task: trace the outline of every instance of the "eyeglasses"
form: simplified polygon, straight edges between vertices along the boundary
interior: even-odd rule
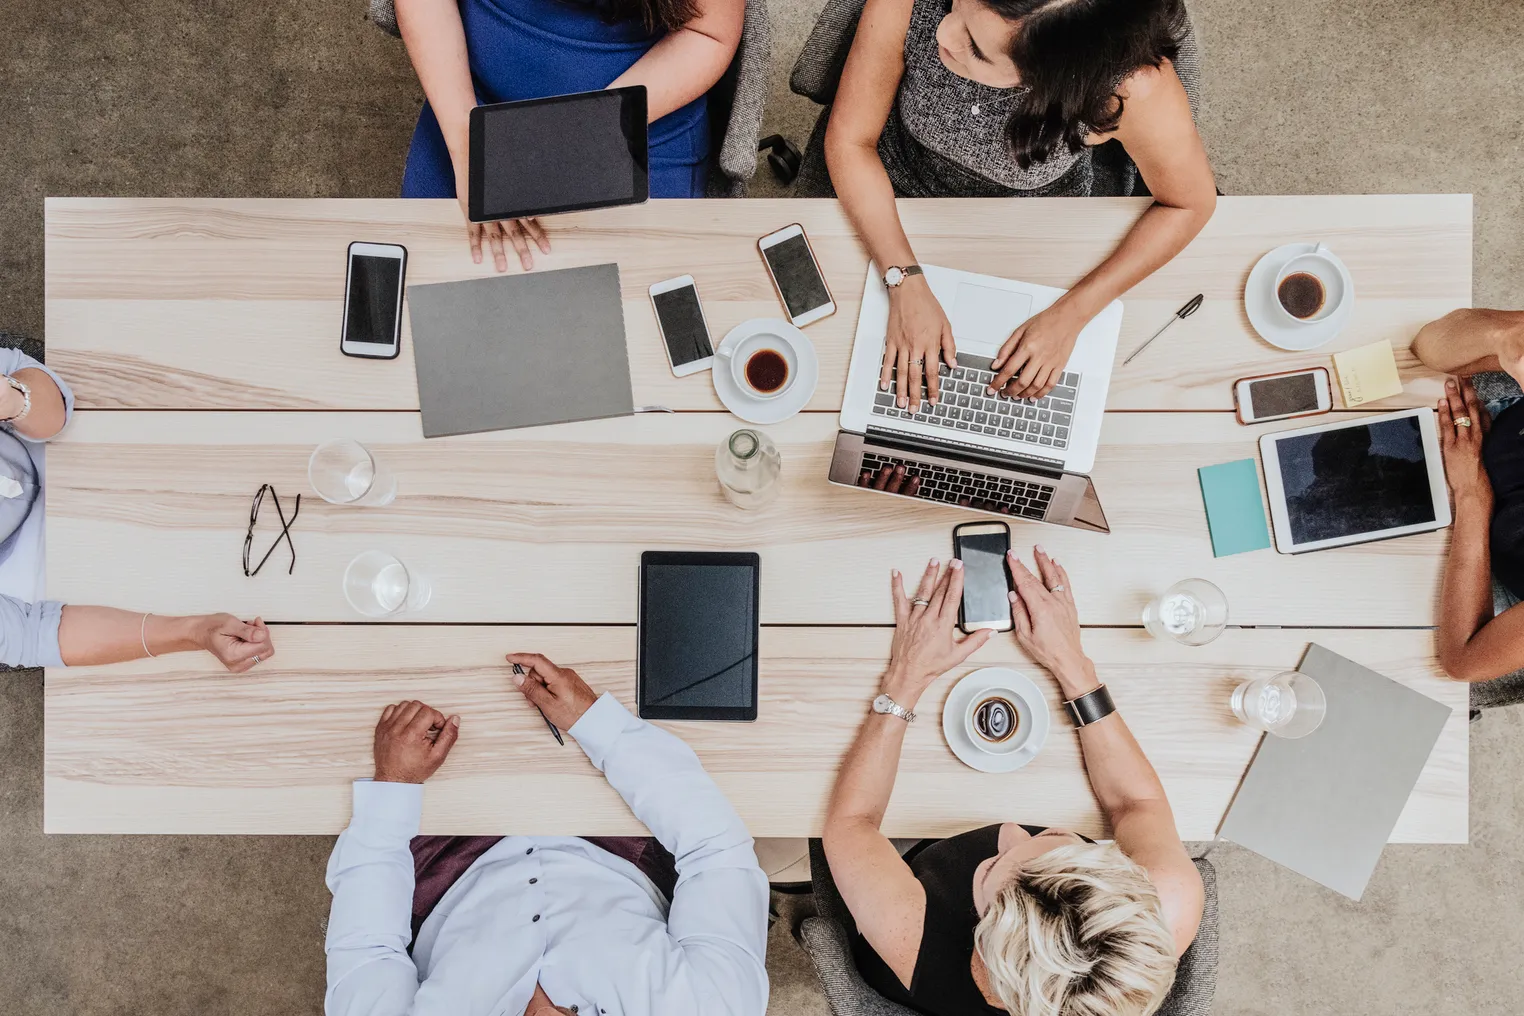
[[[285,516],[273,485],[263,484],[254,497],[251,506],[248,528],[243,548],[243,570],[246,577],[256,576],[284,538],[291,554],[291,562],[288,568],[288,575],[294,573],[295,549],[289,533],[290,526],[295,522],[300,509],[301,495],[297,495],[292,516],[288,520]],[[281,531],[270,548],[255,566],[250,567],[250,555],[255,526],[267,491],[281,522]]]

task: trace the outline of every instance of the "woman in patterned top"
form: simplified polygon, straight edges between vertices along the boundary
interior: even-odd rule
[[[999,353],[994,387],[1013,397],[1039,397],[1052,389],[1083,327],[1096,313],[1180,252],[1202,228],[1215,210],[1216,182],[1191,114],[1196,64],[1195,44],[1182,0],[949,0],[867,0],[823,135],[831,183],[878,266],[912,266],[916,258],[893,203],[895,197],[1036,196],[1134,193],[1133,166],[1154,200],[1112,253],[1054,304],[1017,327]],[[902,407],[920,404],[923,370],[929,399],[938,401],[936,362],[955,363],[950,322],[923,277],[912,275],[892,289],[882,386],[887,389],[892,366],[909,381],[897,399]],[[1126,152],[1119,170],[1092,156],[1096,145],[1115,139]]]

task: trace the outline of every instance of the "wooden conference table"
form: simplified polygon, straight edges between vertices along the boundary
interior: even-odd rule
[[[761,717],[755,724],[676,724],[759,837],[817,834],[835,769],[875,690],[890,639],[889,568],[915,575],[931,555],[948,556],[951,526],[974,515],[832,487],[825,482],[867,258],[834,201],[670,201],[551,219],[554,249],[535,269],[619,262],[636,405],[667,405],[677,413],[423,441],[410,345],[390,363],[342,358],[338,338],[346,243],[356,239],[405,243],[412,285],[493,274],[470,260],[456,204],[444,201],[49,199],[46,212],[47,356],[78,393],[76,420],[48,452],[48,595],[166,613],[226,610],[271,621],[278,655],[241,678],[225,675],[203,653],[47,673],[45,828],[51,832],[336,833],[348,819],[348,781],[369,772],[371,732],[382,704],[414,696],[465,717],[460,743],[425,795],[424,831],[612,834],[641,828],[576,747],[559,748],[507,679],[502,652],[538,649],[632,703],[637,558],[643,549],[756,549],[763,555]],[[1186,839],[1211,838],[1258,742],[1226,706],[1236,681],[1294,666],[1313,640],[1440,700],[1455,710],[1393,835],[1400,842],[1467,840],[1467,687],[1442,680],[1430,633],[1447,532],[1293,558],[1270,551],[1213,559],[1195,469],[1256,454],[1257,429],[1234,422],[1229,383],[1241,376],[1328,362],[1332,351],[1387,337],[1397,348],[1406,391],[1374,409],[1432,403],[1441,386],[1406,350],[1420,324],[1471,301],[1471,200],[1464,196],[1223,198],[1209,227],[1178,257],[1127,295],[1118,361],[1196,291],[1205,305],[1114,377],[1095,479],[1114,531],[1107,537],[1016,522],[1018,548],[1040,540],[1071,572],[1089,650],[1165,784]],[[645,291],[651,282],[690,271],[697,279],[716,338],[742,320],[781,312],[755,251],[755,238],[794,220],[806,225],[838,303],[838,314],[806,329],[821,356],[822,382],[807,412],[769,429],[784,454],[785,495],[758,514],[730,509],[714,484],[712,449],[734,427],[704,374],[676,380],[666,366]],[[1035,669],[1006,636],[929,691],[912,728],[885,829],[892,835],[943,835],[1004,818],[1105,831],[1055,690],[1040,673],[1056,722],[1042,755],[1016,775],[981,775],[955,760],[939,731],[940,702],[959,674],[992,663]],[[923,261],[1060,286],[1072,284],[1118,241],[1145,205],[1132,199],[902,201],[902,217]],[[1306,238],[1326,241],[1349,265],[1358,298],[1350,325],[1334,343],[1309,355],[1279,352],[1251,332],[1240,296],[1253,261],[1277,244]],[[307,489],[304,465],[315,444],[342,435],[364,441],[400,475],[398,500],[379,510],[329,506]],[[1236,626],[1203,649],[1158,644],[1138,626],[1142,602],[1175,580],[1195,574],[1223,587]],[[342,600],[340,574],[358,551],[385,548],[431,579],[429,606],[389,623],[362,622]],[[251,495],[266,481],[301,504],[294,575],[283,550],[252,580],[238,565]],[[258,546],[275,535],[262,516]]]

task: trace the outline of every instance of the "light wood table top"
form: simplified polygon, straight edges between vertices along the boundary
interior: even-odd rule
[[[950,527],[975,515],[830,487],[825,477],[867,259],[834,201],[665,202],[554,218],[548,268],[619,262],[636,401],[684,412],[423,442],[410,349],[390,363],[343,358],[337,350],[346,243],[357,238],[407,244],[410,285],[492,274],[471,262],[454,202],[50,199],[47,204],[48,361],[75,385],[80,412],[49,453],[49,596],[167,612],[225,609],[276,621],[277,658],[244,678],[212,673],[197,655],[48,673],[45,824],[49,832],[337,832],[347,820],[347,781],[367,772],[370,731],[381,703],[415,696],[466,715],[462,742],[425,797],[427,832],[623,833],[640,827],[573,745],[560,750],[503,678],[501,652],[538,648],[631,702],[636,567],[641,549],[757,549],[763,556],[762,714],[755,725],[677,723],[758,836],[818,833],[829,784],[888,653],[887,573],[948,555]],[[1406,391],[1374,409],[1430,403],[1439,387],[1406,350],[1420,324],[1470,301],[1470,196],[1223,198],[1213,222],[1182,255],[1126,296],[1119,360],[1197,291],[1205,306],[1114,377],[1095,480],[1114,532],[1108,537],[1013,522],[1018,547],[1039,540],[1071,570],[1089,648],[1166,784],[1186,838],[1212,836],[1257,741],[1225,708],[1237,680],[1294,666],[1314,639],[1455,709],[1392,838],[1417,843],[1467,839],[1466,687],[1443,680],[1432,656],[1432,625],[1446,532],[1289,559],[1272,551],[1213,559],[1195,474],[1199,466],[1256,455],[1258,433],[1232,420],[1230,382],[1239,376],[1328,362],[1331,352],[1385,337],[1397,348]],[[823,377],[808,412],[769,430],[785,455],[785,496],[755,515],[729,509],[714,486],[712,448],[734,427],[704,375],[675,380],[666,366],[645,292],[650,282],[691,271],[715,332],[780,310],[755,251],[755,237],[795,220],[806,225],[840,309],[810,329]],[[902,215],[924,262],[1069,286],[1111,248],[1146,204],[1130,199],[902,202]],[[1067,721],[1058,710],[1046,749],[1021,773],[995,778],[961,766],[931,721],[914,726],[885,828],[893,835],[940,835],[1007,818],[1104,831]],[[1253,334],[1243,313],[1241,291],[1254,260],[1277,245],[1307,238],[1327,241],[1350,267],[1358,297],[1351,324],[1335,342],[1311,354],[1281,353]],[[381,510],[325,505],[306,487],[305,459],[317,442],[341,435],[362,439],[400,475],[399,499]],[[1147,596],[1190,574],[1224,587],[1237,625],[1211,646],[1190,650],[1151,641],[1136,625]],[[430,606],[394,624],[365,623],[344,604],[338,580],[353,554],[387,548],[431,579]],[[250,496],[265,481],[302,500],[296,573],[286,576],[282,549],[254,580],[238,567]],[[1034,669],[1007,637],[974,659]],[[948,678],[922,704],[936,718]]]

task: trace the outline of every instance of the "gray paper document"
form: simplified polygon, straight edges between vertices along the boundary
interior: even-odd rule
[[[424,436],[431,437],[632,415],[633,400],[617,264],[594,266],[408,287],[407,293]]]
[[[1324,723],[1307,737],[1289,740],[1266,734],[1220,829],[1219,834],[1355,900],[1360,899],[1384,847],[1452,710],[1447,706],[1315,644],[1310,647],[1299,669],[1319,683],[1328,701]]]

